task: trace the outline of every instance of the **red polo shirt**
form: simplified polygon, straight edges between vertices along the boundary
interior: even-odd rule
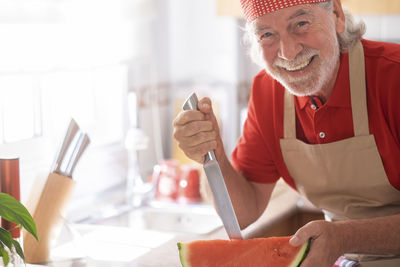
[[[283,109],[284,87],[262,70],[254,79],[248,107],[248,116],[244,126],[243,134],[238,141],[237,145],[232,154],[232,161],[235,168],[242,172],[246,178],[254,182],[267,183],[276,182],[281,176],[290,185],[295,188],[293,180],[290,176],[283,159],[280,148],[279,139],[283,138]],[[369,125],[370,133],[374,135],[379,152],[387,175],[391,184],[400,191],[400,45],[362,40],[364,49],[367,86],[367,98]],[[297,138],[308,144],[328,143],[349,138],[354,136],[350,95],[348,53],[341,54],[339,74],[333,91],[327,102],[323,106],[316,97],[313,103],[309,97],[295,97]],[[314,104],[318,105],[317,110]]]

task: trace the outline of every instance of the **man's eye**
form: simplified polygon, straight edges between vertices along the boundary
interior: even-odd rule
[[[299,21],[301,22],[297,23],[297,27],[302,27],[308,24],[308,22],[304,21]]]
[[[272,36],[272,33],[268,32],[265,33],[260,36],[260,39],[267,38]]]

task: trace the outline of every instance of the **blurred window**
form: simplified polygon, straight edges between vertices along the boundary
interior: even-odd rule
[[[76,189],[77,194],[96,193],[122,182],[126,175],[123,171],[116,169],[115,164],[123,165],[123,147],[122,142],[126,127],[126,96],[128,89],[128,72],[140,53],[137,43],[142,28],[149,23],[148,17],[152,12],[152,1],[98,0],[5,0],[0,3],[0,156],[20,156],[22,198],[26,198],[35,177],[39,171],[48,171],[71,118],[75,119],[81,128],[89,134],[91,141],[89,148],[90,162],[80,163],[78,176],[85,176],[85,179],[93,178],[96,182],[82,181],[83,187]],[[96,167],[96,174],[105,177],[89,177]],[[102,171],[107,165],[109,172]],[[110,180],[110,171],[114,176]]]

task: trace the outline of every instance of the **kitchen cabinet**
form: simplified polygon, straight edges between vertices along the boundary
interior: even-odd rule
[[[400,14],[400,0],[378,0],[380,1],[372,0],[341,0],[342,4],[348,9],[352,12],[356,14]],[[240,0],[217,0],[216,9],[217,7],[217,14],[224,16],[233,16],[239,18],[243,17],[240,7]]]

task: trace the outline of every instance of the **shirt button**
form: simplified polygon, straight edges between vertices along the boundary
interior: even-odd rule
[[[316,105],[312,104],[311,105],[311,109],[316,110],[317,109]]]
[[[327,136],[326,135],[324,132],[320,132],[319,135],[320,138],[323,139]]]

